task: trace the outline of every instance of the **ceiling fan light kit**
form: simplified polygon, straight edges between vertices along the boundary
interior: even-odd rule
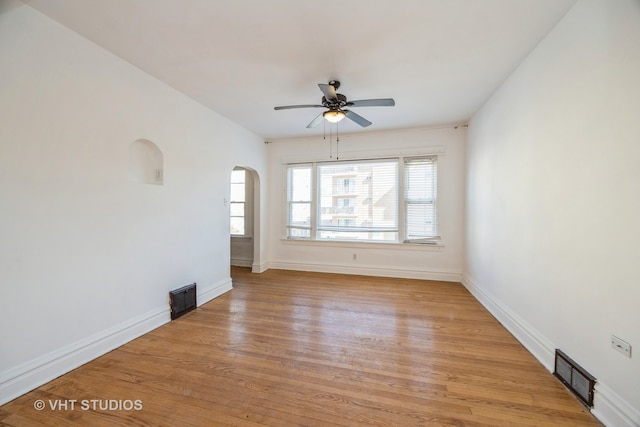
[[[330,110],[323,113],[323,117],[329,122],[333,123],[337,123],[339,122],[346,117],[346,115],[343,111],[339,110]]]
[[[323,94],[321,105],[313,104],[282,106],[274,107],[275,110],[303,108],[325,108],[328,110],[318,115],[306,128],[313,128],[319,125],[323,118],[331,123],[337,123],[346,117],[362,127],[370,126],[372,123],[363,117],[352,111],[343,109],[348,107],[394,106],[395,102],[393,98],[372,99],[352,101],[348,101],[345,95],[335,92],[340,86],[340,81],[332,80],[327,84],[317,84]]]

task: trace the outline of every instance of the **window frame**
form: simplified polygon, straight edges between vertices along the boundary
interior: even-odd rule
[[[247,176],[248,174],[246,169],[242,168],[233,168],[230,180],[230,189],[235,185],[242,184],[243,195],[243,201],[238,201],[233,199],[233,191],[230,191],[229,204],[230,232],[231,237],[251,237],[247,232]],[[243,233],[233,233],[231,230],[231,226],[232,218],[242,218],[243,228]],[[242,182],[235,182],[233,178],[235,172],[243,172],[244,178]],[[234,210],[232,206],[242,204],[242,215],[233,215]]]
[[[399,227],[398,210],[399,172],[398,174],[399,163],[397,158],[381,158],[379,159],[370,159],[326,162],[317,162],[315,175],[316,183],[316,198],[317,202],[315,206],[317,221],[315,230],[311,230],[315,241],[351,241],[374,242],[398,242],[400,234]],[[371,200],[371,194],[360,193],[365,181],[370,185],[374,183],[383,185],[388,179],[387,175],[379,181],[371,179],[378,166],[387,167],[392,166],[394,170],[391,181],[395,195],[393,202],[394,213],[393,224],[379,224],[389,222],[375,217],[378,212],[372,211],[372,205],[368,204],[371,215],[366,218],[372,222],[369,227],[355,223],[353,227],[337,224],[323,224],[321,220],[324,199],[330,197],[335,200],[340,199],[352,198],[356,200],[361,197]],[[392,233],[393,239],[378,238],[336,237],[343,233],[358,235],[365,234],[370,235]],[[323,192],[323,177],[332,179],[331,183],[325,182],[331,186],[327,192]],[[363,173],[362,166],[373,168],[366,177],[358,176]],[[354,206],[354,213],[347,216],[358,217],[357,202]],[[325,166],[329,170],[324,176],[322,170]],[[342,164],[346,167],[343,171],[338,170]],[[368,187],[371,192],[379,187]],[[362,203],[360,210],[363,210],[366,203]],[[332,202],[330,209],[336,208]],[[329,171],[337,167],[338,171]]]
[[[285,180],[286,220],[285,224],[286,234],[288,239],[314,240],[312,234],[315,227],[315,216],[314,209],[315,199],[314,195],[315,191],[315,179],[313,178],[316,168],[313,163],[301,163],[297,164],[286,164]],[[310,176],[309,191],[309,200],[291,200],[290,195],[292,194],[291,183],[291,171],[295,169],[309,169]],[[295,203],[309,203],[309,227],[292,223],[291,219],[292,213],[292,205]],[[292,236],[290,232],[292,229],[299,230],[308,230],[309,234],[309,237],[299,236]]]
[[[403,200],[404,238],[403,243],[429,243],[440,239],[439,232],[437,201],[438,201],[438,156],[431,155],[427,156],[408,156],[403,158]],[[408,183],[410,176],[407,169],[407,165],[418,165],[427,162],[432,163],[434,171],[430,177],[432,184],[432,197],[420,198],[410,198],[409,194],[409,187]],[[434,229],[434,233],[430,235],[424,235],[420,237],[412,238],[409,235],[409,206],[418,206],[421,205],[431,205],[434,212],[432,219]]]
[[[285,210],[284,228],[285,234],[283,239],[291,241],[299,241],[313,243],[325,243],[371,245],[408,245],[443,246],[440,234],[440,223],[438,217],[437,203],[440,184],[440,169],[439,165],[440,155],[436,154],[413,154],[404,156],[394,156],[375,158],[352,159],[336,161],[319,161],[288,163],[283,163],[285,183]],[[345,239],[336,238],[330,239],[319,237],[318,223],[320,212],[320,193],[319,183],[320,175],[317,166],[328,164],[352,164],[360,162],[376,162],[385,161],[397,161],[396,178],[396,192],[397,238],[393,240],[379,240]],[[407,220],[407,208],[405,188],[406,184],[405,165],[412,160],[424,159],[426,158],[433,159],[435,166],[435,179],[434,216],[436,236],[417,239],[408,239]],[[289,223],[289,184],[290,176],[288,171],[292,168],[308,168],[311,174],[310,195],[310,225],[307,237],[292,236],[290,232],[291,227]]]

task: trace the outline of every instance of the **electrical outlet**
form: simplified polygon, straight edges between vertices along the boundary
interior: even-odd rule
[[[623,340],[619,338],[612,334],[611,339],[611,347],[613,348],[627,357],[631,358],[631,345]]]

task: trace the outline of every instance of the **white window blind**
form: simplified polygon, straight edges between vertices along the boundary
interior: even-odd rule
[[[312,165],[290,165],[287,169],[287,238],[311,238],[311,214],[312,192]]]
[[[246,188],[245,184],[246,174],[246,169],[233,169],[231,176],[230,201],[230,231],[231,235],[241,236],[245,236],[245,206]]]
[[[318,165],[318,191],[319,195],[318,212],[317,239],[325,239],[377,241],[398,241],[398,196],[397,192],[398,160],[382,160],[380,161],[338,162]]]
[[[436,216],[437,196],[437,157],[406,158],[404,164],[405,186],[405,211],[406,231],[405,242],[415,242],[437,240],[438,236]]]

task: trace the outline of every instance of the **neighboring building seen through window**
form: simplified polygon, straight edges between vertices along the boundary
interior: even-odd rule
[[[319,201],[319,211],[316,239],[355,240],[375,240],[396,241],[398,236],[397,187],[397,160],[391,160],[362,162],[318,164],[317,169]]]
[[[294,164],[287,166],[287,237],[317,240],[332,240],[430,243],[438,240],[436,215],[437,185],[437,156],[360,161]],[[314,186],[317,191],[313,194]]]

